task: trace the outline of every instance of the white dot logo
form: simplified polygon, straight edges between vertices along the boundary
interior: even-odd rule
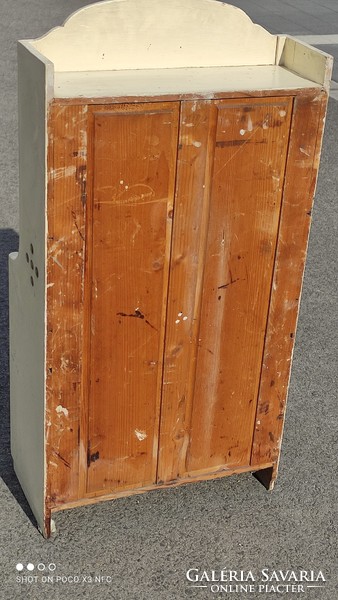
[[[35,568],[39,571],[41,572],[47,570],[47,569],[52,572],[56,570],[56,564],[54,563],[49,563],[48,565],[40,562],[36,566],[32,563],[30,562],[25,565],[21,563],[17,563],[16,566],[16,570],[20,572],[22,572],[26,566],[27,571],[32,572]]]

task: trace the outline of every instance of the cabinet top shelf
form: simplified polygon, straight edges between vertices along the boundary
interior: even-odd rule
[[[253,23],[243,11],[228,4],[214,0],[141,0],[108,0],[84,7],[69,17],[63,25],[55,28],[39,39],[19,41],[19,68],[23,77],[44,79],[47,99],[58,98],[118,98],[181,95],[212,98],[215,94],[272,90],[294,90],[321,86],[328,91],[332,69],[332,56],[290,37],[271,34],[262,27]]]
[[[318,83],[302,77],[282,67],[273,65],[269,66],[216,67],[200,68],[152,69],[133,70],[64,72],[54,74],[54,98],[82,98],[156,96],[167,95],[185,95],[211,98],[215,95],[224,92],[249,92],[271,90],[291,90],[320,87]]]

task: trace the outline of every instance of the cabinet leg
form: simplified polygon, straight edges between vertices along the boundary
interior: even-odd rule
[[[276,480],[278,468],[277,463],[276,465],[257,471],[253,472],[253,476],[269,491],[272,491]]]
[[[48,508],[45,513],[43,527],[38,527],[39,530],[45,539],[49,539],[52,533],[56,530],[55,528],[55,524],[52,518],[51,517],[51,512]]]

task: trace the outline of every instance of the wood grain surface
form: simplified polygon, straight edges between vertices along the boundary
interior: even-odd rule
[[[47,509],[90,502],[153,488],[243,471],[271,468],[275,478],[279,456],[287,391],[314,189],[316,181],[327,95],[313,90],[295,96],[239,98],[91,105],[52,103],[49,116],[47,286],[47,397],[46,420],[47,462]]]
[[[158,481],[168,481],[177,478],[184,470],[184,463],[190,436],[189,422],[194,390],[195,368],[200,311],[201,291],[209,213],[210,180],[212,171],[217,112],[216,107],[210,102],[182,102],[173,235],[169,287],[162,398],[158,475]]]
[[[312,206],[317,177],[327,101],[327,93],[316,94],[296,98],[295,100],[284,192],[269,314],[261,377],[251,463],[272,462],[277,463],[279,459],[286,405],[287,393],[295,336],[311,216]],[[273,479],[277,476],[277,468],[274,468]]]
[[[47,489],[48,503],[65,502],[78,497],[79,475],[80,423],[84,377],[83,369],[84,280],[85,221],[86,147],[87,106],[59,106],[55,105],[50,109],[49,122],[48,183],[47,284],[47,304],[46,417]]]
[[[172,217],[175,183],[179,104],[155,104],[118,106],[101,112],[92,111],[93,124],[91,131],[93,182],[89,222],[91,242],[88,251],[92,255],[85,283],[91,290],[89,311],[90,331],[88,342],[90,349],[89,381],[88,468],[87,493],[102,489],[122,489],[154,483],[156,478],[159,414],[161,397],[163,353]]]
[[[287,98],[231,102],[221,101],[216,103],[218,112],[208,234],[203,282],[193,407],[191,416],[190,437],[186,463],[187,472],[204,471],[218,465],[234,466],[249,464],[269,300],[281,201],[285,163],[288,145],[292,101]]]

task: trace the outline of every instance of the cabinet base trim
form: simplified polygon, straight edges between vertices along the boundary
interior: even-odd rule
[[[160,484],[156,484],[132,490],[126,490],[119,492],[110,493],[105,495],[96,495],[89,496],[67,503],[51,506],[51,510],[53,513],[63,510],[97,503],[138,494],[146,493],[146,492],[158,489],[163,489],[180,486],[189,483],[225,477],[231,475],[249,472],[255,472],[255,476],[262,482],[257,476],[257,471],[268,471],[273,470],[274,465],[270,463],[269,464],[255,465],[248,465],[229,469],[225,468],[220,471],[194,477],[183,478],[179,480],[175,480],[171,482]]]

